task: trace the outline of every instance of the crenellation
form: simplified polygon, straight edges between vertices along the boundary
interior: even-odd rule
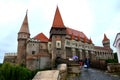
[[[30,42],[34,42],[39,43],[41,41],[33,38],[30,38],[26,41]]]
[[[17,56],[17,53],[13,52],[15,53],[5,53],[5,56]]]

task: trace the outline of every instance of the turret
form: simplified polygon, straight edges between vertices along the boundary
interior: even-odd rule
[[[27,11],[21,27],[18,33],[18,43],[17,56],[17,62],[18,64],[22,64],[25,65],[26,61],[26,48],[27,40],[30,36],[28,22],[27,13]]]
[[[106,47],[110,48],[110,41],[107,37],[105,33],[104,36],[104,38],[102,42],[103,46]]]

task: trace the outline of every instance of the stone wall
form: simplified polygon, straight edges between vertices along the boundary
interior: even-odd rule
[[[57,66],[58,71],[59,69],[60,75],[60,80],[66,80],[67,74],[67,64],[61,64]]]
[[[17,53],[5,53],[4,60],[3,62],[7,62],[14,63],[15,65],[17,57]]]
[[[40,60],[40,69],[50,68],[51,67],[50,63],[51,63],[50,61],[50,57],[41,57]]]
[[[69,64],[68,67],[68,74],[80,74],[80,64]]]
[[[120,72],[120,63],[109,63],[108,62],[107,67],[108,72]]]
[[[92,60],[90,63],[90,67],[102,70],[106,70],[107,68],[107,64],[105,60]]]
[[[61,64],[57,66],[57,70],[53,70],[41,71],[37,72],[37,73],[32,80],[66,80],[67,74],[67,65],[65,64]]]
[[[41,71],[37,72],[37,73],[32,80],[60,80],[59,70],[49,70],[47,71]]]
[[[28,69],[32,70],[41,69],[49,69],[51,67],[50,62],[50,58],[46,56],[47,57],[42,57],[38,58],[34,57],[36,58],[32,57],[31,59],[27,59],[26,65]]]

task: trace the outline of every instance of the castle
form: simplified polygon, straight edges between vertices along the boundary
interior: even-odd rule
[[[30,38],[30,35],[28,23],[27,12],[26,14],[21,27],[18,33],[18,43],[17,56],[15,61],[16,63],[26,65],[28,68],[33,70],[38,69],[42,69],[46,67],[53,66],[55,62],[55,59],[58,57],[65,59],[68,59],[73,57],[74,56],[79,56],[77,57],[81,60],[83,60],[86,58],[90,58],[90,60],[103,59],[113,59],[113,51],[110,47],[110,41],[105,34],[102,42],[103,43],[103,47],[101,46],[95,46],[92,41],[92,40],[87,37],[83,32],[70,28],[65,26],[63,21],[58,7],[57,6],[56,11],[54,17],[53,23],[51,28],[50,31],[50,35],[48,39],[43,33],[36,34],[38,35],[34,36],[36,37]],[[6,60],[3,61],[7,61],[7,58]]]

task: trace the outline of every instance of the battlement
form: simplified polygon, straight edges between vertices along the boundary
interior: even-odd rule
[[[36,42],[40,42],[40,40],[37,40],[33,38],[30,38],[26,41]]]
[[[17,56],[17,53],[5,53],[5,56]]]

